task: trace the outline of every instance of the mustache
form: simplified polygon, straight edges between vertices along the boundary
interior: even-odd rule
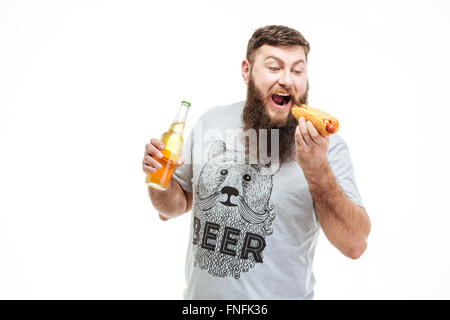
[[[250,208],[250,207],[246,202],[243,196],[239,195],[237,198],[239,212],[242,218],[246,221],[252,224],[258,224],[264,222],[267,218],[270,213],[266,209],[264,213],[259,213]],[[198,201],[197,202],[198,206],[201,211],[205,211],[209,210],[214,207],[217,203],[220,195],[221,195],[221,191],[216,191],[216,192],[204,198],[197,196]]]
[[[221,193],[220,191],[216,191],[216,192],[204,198],[201,198],[201,197],[197,195],[197,200],[198,198],[197,204],[199,208],[201,211],[205,211],[209,210],[216,205],[216,204]]]
[[[239,195],[241,196],[238,196],[238,205],[240,214],[243,219],[250,223],[255,224],[261,223],[265,221],[267,219],[268,213],[267,211],[261,214],[256,212],[251,209],[245,201],[243,196]]]

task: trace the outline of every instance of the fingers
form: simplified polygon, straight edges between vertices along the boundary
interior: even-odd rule
[[[159,140],[154,138],[145,146],[144,158],[143,160],[142,167],[143,171],[147,174],[149,173],[153,173],[162,168],[161,163],[157,160],[163,158],[163,154],[161,152],[165,147],[163,143]],[[179,156],[177,162],[175,163],[175,167],[180,167],[186,162],[182,156]]]
[[[304,148],[313,143],[310,136],[309,135],[308,130],[306,126],[304,117],[300,117],[299,122],[299,124],[296,129],[297,143],[298,143],[300,147]]]
[[[299,118],[299,124],[296,129],[296,138],[298,146],[303,149],[316,145],[329,144],[329,137],[323,137],[310,121],[305,122],[305,119],[302,117]]]
[[[143,162],[145,165],[152,166],[158,169],[160,169],[162,166],[159,162],[152,157],[148,155],[146,155]]]
[[[324,138],[309,120],[306,124],[307,130],[310,138],[313,143],[319,144],[323,143],[323,138]]]
[[[306,145],[310,146],[313,142],[309,133],[309,130],[307,126],[308,123],[310,124],[309,120],[307,124],[302,116],[299,120],[299,125],[300,131],[306,144]]]
[[[145,147],[145,154],[147,154],[151,156],[154,156],[158,158],[162,158],[163,154],[159,151],[164,149],[164,145],[159,140],[153,139],[152,139],[150,144],[147,144]]]
[[[161,168],[162,166],[159,162],[152,157],[148,155],[146,155],[144,156],[143,165],[143,171],[146,173],[153,173],[157,170]]]
[[[152,142],[150,143],[159,149],[159,150],[163,150],[164,149],[164,145],[160,140],[153,138],[152,138],[150,142]]]
[[[145,146],[145,149],[143,163],[143,171],[148,174],[148,173],[152,173],[161,168],[161,164],[154,158],[162,158],[163,156],[160,150],[164,150],[164,144],[159,140],[154,138],[152,139],[151,139],[150,143]]]
[[[142,168],[144,172],[145,173],[147,174],[156,172],[157,169],[155,167],[147,165],[144,162]]]
[[[162,165],[156,160],[152,157],[148,155],[144,155],[143,166],[143,171],[148,174],[149,173],[153,173],[158,170],[162,168]],[[183,157],[180,156],[175,166],[177,168],[183,165],[185,161]]]

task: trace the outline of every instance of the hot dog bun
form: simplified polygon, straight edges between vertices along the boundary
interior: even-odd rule
[[[337,132],[339,128],[339,121],[335,118],[331,116],[327,113],[315,108],[310,107],[306,105],[299,105],[301,106],[294,105],[291,110],[292,114],[298,121],[300,117],[304,117],[305,121],[310,121],[319,132],[323,136],[328,136],[332,134]]]

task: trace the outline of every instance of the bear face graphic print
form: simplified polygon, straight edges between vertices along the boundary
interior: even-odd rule
[[[193,212],[193,250],[194,266],[207,271],[211,275],[217,277],[232,277],[239,279],[241,272],[246,272],[255,267],[255,263],[263,263],[263,251],[266,246],[266,237],[273,233],[271,225],[276,216],[273,206],[270,202],[273,175],[278,172],[279,166],[269,164],[265,165],[253,164],[243,161],[238,162],[238,150],[227,150],[224,141],[217,140],[208,148],[208,160],[202,167],[195,190],[196,199]]]

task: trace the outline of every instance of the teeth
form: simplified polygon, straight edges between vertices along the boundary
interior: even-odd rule
[[[289,94],[281,93],[277,93],[277,95],[284,96],[291,96]]]

